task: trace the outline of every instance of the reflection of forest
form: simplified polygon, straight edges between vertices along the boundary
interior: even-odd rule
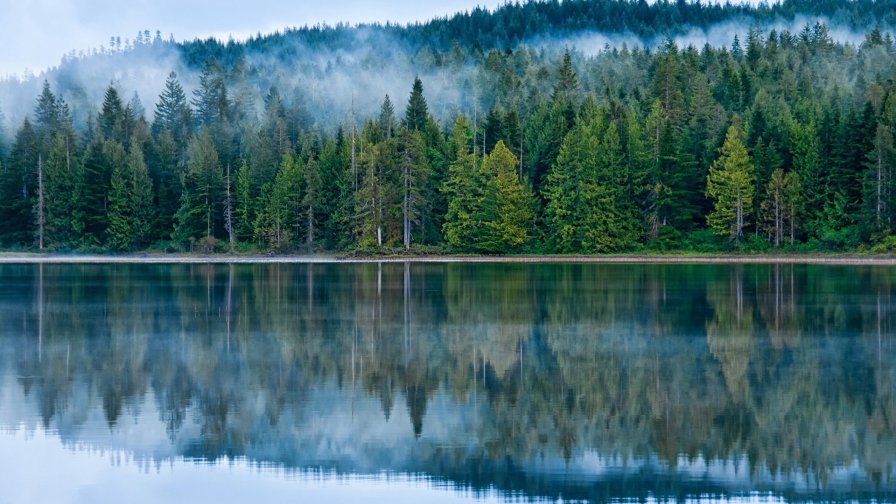
[[[886,268],[795,266],[365,264],[361,265],[0,266],[4,288],[0,294],[0,375],[15,374],[23,391],[39,405],[37,415],[46,427],[91,408],[101,408],[111,430],[125,410],[150,396],[182,455],[212,459],[225,456],[269,458],[258,462],[308,468],[332,463],[350,471],[365,457],[376,457],[374,440],[354,440],[365,455],[305,450],[315,442],[313,399],[326,392],[345,418],[355,414],[354,401],[377,401],[380,420],[407,413],[402,438],[380,440],[384,453],[400,442],[409,447],[406,460],[390,460],[387,469],[426,473],[464,484],[555,493],[549,485],[525,470],[554,459],[571,464],[593,454],[625,464],[653,460],[670,470],[693,461],[747,461],[751,475],[767,474],[772,481],[813,480],[821,490],[839,469],[857,466],[861,488],[893,493],[896,452],[896,349],[893,344],[895,270]],[[194,439],[182,440],[187,420],[200,426]]]

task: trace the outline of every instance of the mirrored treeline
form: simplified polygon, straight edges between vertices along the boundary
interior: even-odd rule
[[[733,496],[765,491],[792,500],[896,499],[896,353],[894,324],[896,269],[870,266],[370,263],[366,264],[116,265],[0,265],[0,427],[47,430],[72,448],[118,449],[146,462],[183,458],[200,463],[241,457],[261,467],[354,474],[406,473],[476,491],[496,488],[510,495],[603,501],[654,496],[673,499],[704,495]]]

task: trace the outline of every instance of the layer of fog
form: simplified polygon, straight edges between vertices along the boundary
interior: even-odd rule
[[[467,63],[433,65],[428,50],[417,51],[380,30],[364,28],[353,31],[327,48],[313,47],[288,36],[277,49],[278,54],[289,54],[288,58],[248,51],[249,82],[254,98],[254,114],[262,114],[262,98],[273,85],[288,103],[298,102],[318,126],[332,129],[337,125],[346,125],[353,110],[358,121],[376,115],[385,95],[391,96],[398,115],[402,114],[414,77],[422,78],[430,109],[439,121],[447,121],[458,111],[468,113],[491,106],[486,100],[479,100],[475,83],[479,81],[481,69]],[[198,84],[199,69],[188,67],[182,60],[179,48],[171,43],[137,46],[134,50],[67,59],[60,66],[38,75],[25,78],[9,78],[0,82],[0,132],[5,131],[8,139],[33,109],[44,80],[71,105],[77,126],[84,127],[90,114],[96,114],[107,86],[112,82],[126,102],[136,93],[141,100],[149,120],[168,73],[175,70],[190,97]],[[596,56],[608,48],[659,47],[667,38],[659,36],[646,41],[632,34],[581,33],[551,38],[539,37],[528,40],[525,46],[548,53],[571,49],[586,57]],[[696,46],[730,47],[736,34],[744,45],[752,21],[719,23],[707,29],[696,28],[673,38],[680,47]],[[766,34],[772,29],[797,34],[805,27],[829,20],[812,17],[799,17],[756,26]],[[830,37],[838,42],[858,45],[864,38],[864,34],[836,25],[828,24]]]
[[[595,56],[608,49],[627,47],[647,47],[652,49],[660,47],[671,38],[680,49],[692,46],[699,49],[707,45],[717,48],[722,47],[731,47],[736,35],[745,50],[748,33],[753,27],[757,28],[766,36],[773,30],[779,33],[786,31],[797,36],[806,26],[811,28],[820,23],[827,27],[829,35],[834,42],[856,46],[862,43],[865,38],[865,32],[859,32],[835,23],[825,17],[798,16],[791,20],[780,19],[774,22],[758,24],[749,19],[716,23],[707,28],[694,27],[685,33],[671,37],[659,35],[646,40],[630,32],[619,34],[612,34],[590,31],[585,31],[563,37],[537,37],[530,40],[529,45],[549,50],[559,48],[571,48],[587,56]]]
[[[250,105],[257,116],[263,112],[263,98],[273,86],[288,104],[298,103],[318,125],[329,126],[347,122],[353,109],[360,125],[362,119],[377,114],[386,94],[392,98],[397,114],[401,115],[415,77],[423,79],[431,111],[438,117],[448,116],[461,101],[460,91],[471,72],[469,67],[459,72],[442,69],[423,71],[415,61],[417,55],[395,39],[375,30],[360,29],[353,32],[353,40],[339,43],[339,47],[323,50],[311,48],[301,43],[288,40],[276,51],[293,55],[285,61],[273,55],[247,53],[248,81],[255,102]],[[127,51],[106,53],[64,61],[61,65],[35,76],[0,80],[0,109],[6,117],[6,124],[0,124],[9,136],[33,110],[44,81],[70,105],[77,126],[84,127],[90,114],[96,116],[108,85],[113,84],[126,103],[137,93],[150,121],[157,100],[171,71],[176,72],[190,99],[198,86],[201,69],[187,67],[174,44],[164,44]]]

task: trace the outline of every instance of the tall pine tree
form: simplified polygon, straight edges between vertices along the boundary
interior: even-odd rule
[[[151,235],[151,225],[153,221],[153,200],[152,183],[144,159],[144,155],[138,143],[132,145],[124,163],[118,164],[114,167],[111,182],[109,217],[109,247],[114,250],[125,251],[137,249],[147,246]]]
[[[710,168],[707,180],[707,195],[714,200],[714,208],[707,218],[707,223],[716,234],[728,236],[733,243],[743,239],[744,230],[753,208],[752,204],[754,195],[754,168],[744,143],[744,134],[736,117],[735,121],[729,129],[719,157]]]

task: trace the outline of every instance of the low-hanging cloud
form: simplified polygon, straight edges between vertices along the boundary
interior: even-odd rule
[[[694,47],[699,49],[707,45],[715,48],[732,46],[736,35],[744,47],[749,31],[756,27],[766,36],[773,30],[798,34],[806,27],[813,27],[817,24],[824,24],[828,29],[828,34],[834,42],[856,46],[862,43],[865,38],[865,33],[833,23],[826,17],[796,16],[793,20],[779,19],[773,22],[758,23],[752,19],[732,20],[713,24],[707,27],[693,27],[683,33],[674,35],[659,35],[649,38],[644,38],[630,32],[618,33],[610,33],[591,31],[584,31],[557,37],[536,37],[529,40],[529,45],[545,49],[573,49],[586,56],[594,56],[611,49],[619,49],[624,46],[656,49],[671,39],[679,48]]]
[[[255,100],[252,113],[262,113],[262,98],[273,85],[288,103],[298,101],[318,126],[331,128],[346,124],[353,110],[358,120],[376,115],[386,94],[391,97],[397,113],[401,114],[414,78],[422,78],[430,108],[438,119],[446,120],[458,111],[471,112],[474,108],[487,107],[492,103],[479,103],[474,84],[481,69],[469,64],[435,64],[428,50],[421,50],[376,26],[342,30],[334,43],[313,45],[298,36],[283,35],[273,51],[257,49],[250,42],[244,51],[248,68],[248,82]],[[9,136],[33,108],[44,79],[72,106],[78,126],[85,126],[89,114],[95,114],[101,104],[106,87],[111,83],[117,87],[123,99],[128,100],[136,93],[140,98],[150,119],[168,73],[175,70],[189,95],[198,86],[200,69],[184,63],[181,46],[159,40],[136,45],[132,49],[67,58],[62,64],[39,75],[0,80],[0,108],[8,123],[0,126]],[[736,34],[744,44],[749,29],[757,27],[767,34],[771,29],[799,33],[803,28],[820,22],[828,24],[831,38],[840,43],[860,44],[865,34],[828,22],[823,18],[801,16],[791,20],[780,20],[760,25],[749,19],[719,23],[706,28],[693,28],[672,38],[680,47],[709,45],[729,48]],[[550,52],[569,48],[586,57],[597,56],[608,48],[633,47],[657,48],[669,38],[660,35],[646,40],[631,33],[616,34],[584,31],[555,37],[536,37],[526,41],[525,46]]]

